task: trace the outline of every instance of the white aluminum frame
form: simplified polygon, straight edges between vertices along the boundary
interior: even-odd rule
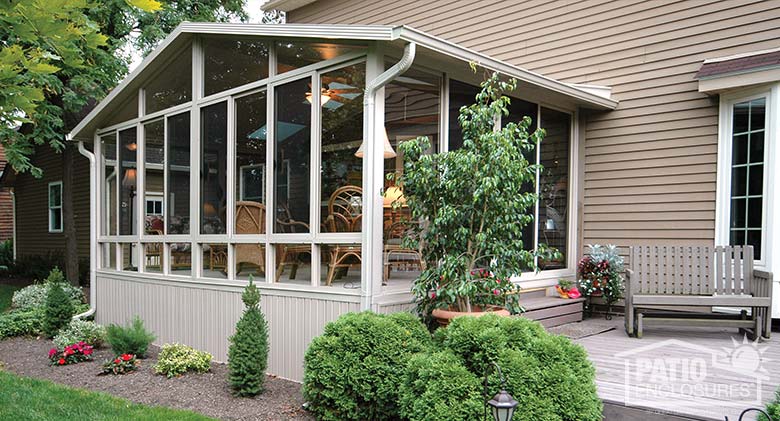
[[[48,226],[48,233],[63,233],[63,212],[62,208],[63,200],[63,183],[60,179],[60,181],[50,182],[47,186],[47,204]],[[60,204],[57,206],[52,206],[51,199],[51,189],[55,186],[59,188],[60,196]],[[54,210],[58,208],[60,212],[59,217],[59,228],[52,228],[52,210]]]

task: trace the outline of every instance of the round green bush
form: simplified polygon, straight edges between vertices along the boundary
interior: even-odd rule
[[[433,353],[419,354],[412,357],[407,366],[403,380],[399,388],[399,400],[400,414],[404,419],[434,421],[468,421],[481,419],[484,413],[484,405],[482,397],[482,387],[480,379],[466,368],[460,359],[450,352],[437,352]]]
[[[158,363],[153,367],[157,374],[165,375],[169,378],[181,376],[189,371],[200,373],[204,373],[209,371],[211,362],[213,356],[205,351],[200,351],[185,345],[175,343],[173,344],[164,344],[158,358]]]
[[[62,328],[68,325],[76,310],[74,305],[63,289],[62,283],[56,282],[49,288],[43,313],[42,331],[48,337],[52,338],[56,336]]]
[[[63,328],[55,337],[53,341],[56,346],[60,349],[64,349],[65,347],[82,341],[96,348],[101,346],[106,336],[106,328],[91,321],[78,319],[70,321],[68,325]]]
[[[388,316],[367,312],[349,313],[326,325],[323,334],[312,341],[305,355],[303,392],[311,410],[319,420],[393,420],[398,418],[398,390],[408,362],[412,355],[429,350],[431,345],[430,337],[422,324],[411,316],[399,315]]]
[[[33,284],[14,292],[12,299],[12,309],[17,310],[30,310],[42,308],[44,307],[49,290],[54,283]],[[67,283],[61,283],[61,286],[68,297],[72,300],[75,306],[84,302],[84,296],[81,288],[73,286]]]
[[[524,318],[514,317],[510,318],[488,315],[478,318],[468,317],[456,318],[448,327],[437,330],[435,337],[441,348],[454,354],[476,377],[483,377],[486,370],[490,370],[489,383],[491,393],[497,392],[500,387],[499,377],[493,370],[491,361],[495,361],[501,368],[506,380],[506,389],[520,404],[522,411],[516,411],[513,421],[538,420],[586,421],[601,420],[602,404],[597,395],[595,383],[595,371],[582,347],[561,336],[550,335],[536,322]]]

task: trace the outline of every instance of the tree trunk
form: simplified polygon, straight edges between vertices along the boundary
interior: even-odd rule
[[[65,274],[70,283],[79,287],[79,263],[75,224],[73,196],[73,187],[74,145],[70,144],[66,144],[63,153],[63,184],[62,201],[63,223],[63,231],[65,239]]]

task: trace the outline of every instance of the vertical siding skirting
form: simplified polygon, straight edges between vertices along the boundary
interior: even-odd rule
[[[230,290],[210,289],[171,284],[140,282],[112,279],[104,275],[97,275],[97,306],[96,321],[101,324],[117,323],[124,324],[137,315],[143,319],[147,327],[157,335],[156,345],[178,342],[212,353],[216,361],[227,362],[228,337],[233,334],[235,325],[242,314],[241,289]],[[360,311],[360,303],[282,295],[276,294],[263,294],[261,306],[269,325],[269,337],[270,347],[268,373],[297,382],[303,380],[303,356],[310,341],[321,333],[325,324],[350,311]]]

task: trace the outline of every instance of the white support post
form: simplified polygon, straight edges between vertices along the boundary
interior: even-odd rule
[[[192,95],[193,100],[190,115],[190,221],[189,227],[191,242],[191,275],[196,278],[201,277],[202,261],[202,253],[199,242],[200,238],[200,152],[201,145],[200,126],[200,113],[196,102],[201,96],[203,65],[201,43],[197,37],[193,40]]]

